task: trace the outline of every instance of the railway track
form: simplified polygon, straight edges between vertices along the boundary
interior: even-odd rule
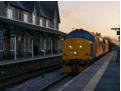
[[[51,65],[47,67],[39,69],[34,71],[28,72],[21,74],[13,76],[11,76],[6,78],[6,76],[4,79],[4,77],[0,79],[0,90],[2,90],[6,88],[10,87],[16,84],[18,84],[25,81],[29,79],[31,79],[42,74],[52,71],[61,67],[61,65],[59,64],[54,64],[56,65]]]
[[[13,86],[21,83],[25,81],[36,77],[45,73],[50,72],[56,69],[57,70],[59,68],[61,68],[61,64],[57,63],[55,64],[44,67],[40,68],[41,69],[33,70],[28,72],[24,72],[24,73],[8,77],[6,77],[0,78],[0,91]],[[65,84],[73,78],[76,76],[74,75],[65,73],[61,75],[54,80],[50,82],[44,86],[38,88],[39,90],[40,91],[59,91],[64,85]]]
[[[57,78],[51,82],[49,83],[45,86],[38,90],[43,91],[60,91],[60,90],[64,85],[65,84],[69,81],[75,77],[75,76],[71,74],[71,76],[69,73],[65,73],[65,74]]]
[[[66,74],[64,75],[60,77],[59,77],[51,82],[47,85],[40,89],[40,91],[62,91],[64,85],[71,80],[76,76],[78,75],[76,74]],[[99,60],[102,56],[98,58]],[[93,62],[96,62],[97,58],[96,60]],[[90,65],[89,64],[89,66],[90,66]]]

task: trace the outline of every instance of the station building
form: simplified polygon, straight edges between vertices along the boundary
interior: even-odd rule
[[[57,54],[61,53],[61,44],[62,40],[61,40],[64,36],[66,34],[60,31],[59,32],[59,27],[60,19],[59,15],[58,2],[54,1],[0,1],[0,61],[3,60],[12,59],[17,60],[15,59],[30,57],[43,56]]]

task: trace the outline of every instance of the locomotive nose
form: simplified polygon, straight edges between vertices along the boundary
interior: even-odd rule
[[[90,55],[89,54],[90,47],[89,46],[89,42],[88,44],[87,40],[82,39],[78,38],[73,38],[75,39],[69,39],[64,41],[63,44],[63,51],[62,49],[63,53],[63,58],[64,60],[77,59],[84,60],[88,60]]]

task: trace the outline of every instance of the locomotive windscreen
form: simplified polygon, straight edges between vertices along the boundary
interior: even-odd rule
[[[74,31],[73,31],[66,36],[65,39],[66,40],[72,38],[83,38],[93,42],[94,38],[89,32],[82,30],[76,30]]]

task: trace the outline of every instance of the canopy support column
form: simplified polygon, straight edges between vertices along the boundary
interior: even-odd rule
[[[14,38],[14,60],[16,60],[16,35]]]
[[[46,54],[46,50],[45,52],[46,48],[46,40],[44,38],[44,57]]]
[[[32,57],[34,57],[34,53],[33,42],[33,38],[32,40]]]
[[[60,42],[58,38],[58,54],[59,54],[60,43],[59,42]]]
[[[51,41],[51,55],[53,55],[53,51],[52,44],[52,39]]]

